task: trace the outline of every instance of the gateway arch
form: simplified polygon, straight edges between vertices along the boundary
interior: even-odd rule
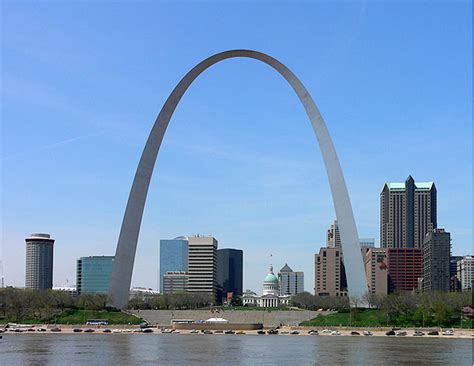
[[[129,292],[141,222],[147,194],[155,163],[166,129],[175,110],[180,100],[193,81],[208,68],[221,61],[231,58],[249,58],[258,60],[272,67],[288,82],[295,92],[303,105],[310,120],[318,141],[327,173],[339,228],[347,276],[349,296],[361,299],[367,291],[367,284],[358,235],[350,200],[341,167],[332,141],[324,121],[317,107],[309,93],[301,82],[290,69],[274,58],[266,54],[251,50],[228,50],[214,55],[202,61],[189,71],[180,81],[169,96],[161,110],[153,126],[140,159],[128,200],[119,236],[112,273],[109,291],[109,303],[116,308],[123,308],[128,302]]]

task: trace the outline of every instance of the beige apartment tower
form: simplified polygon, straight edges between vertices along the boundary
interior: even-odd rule
[[[187,291],[190,292],[211,293],[216,299],[217,293],[217,250],[218,242],[213,236],[195,236],[188,238],[188,278]]]
[[[382,248],[422,248],[426,234],[437,227],[437,192],[434,182],[416,182],[410,175],[404,183],[386,183],[380,195],[380,243]]]
[[[347,296],[347,282],[342,254],[342,250],[339,248],[321,248],[318,254],[315,254],[315,294],[318,296]]]
[[[361,248],[363,255],[366,272],[367,280],[369,288],[369,293],[376,295],[387,295],[388,291],[388,271],[386,263],[387,249],[383,248],[376,248],[364,247],[366,248]]]

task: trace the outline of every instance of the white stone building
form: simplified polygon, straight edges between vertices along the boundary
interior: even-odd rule
[[[273,266],[271,265],[268,273],[264,280],[263,287],[263,295],[259,296],[255,293],[248,290],[244,292],[242,299],[244,306],[272,307],[287,306],[289,303],[290,296],[287,295],[283,296],[280,295],[279,283],[279,279],[273,272]]]

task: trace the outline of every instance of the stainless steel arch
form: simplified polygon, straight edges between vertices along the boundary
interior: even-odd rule
[[[340,232],[348,283],[349,296],[361,298],[367,291],[367,284],[357,230],[348,193],[343,174],[338,158],[327,128],[319,111],[312,98],[306,89],[296,76],[284,65],[269,55],[251,50],[229,50],[209,57],[197,65],[184,76],[171,93],[161,110],[155,122],[147,141],[138,166],[128,200],[117,245],[109,292],[109,303],[118,308],[122,308],[127,304],[138,238],[144,207],[151,178],[158,152],[171,117],[180,100],[190,85],[201,73],[214,64],[226,59],[239,57],[256,59],[274,68],[280,75],[284,77],[294,90],[302,103],[310,120],[320,146],[329,181]]]

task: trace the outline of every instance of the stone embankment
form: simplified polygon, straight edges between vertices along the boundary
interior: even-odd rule
[[[171,325],[171,319],[184,319],[196,321],[205,320],[216,317],[225,319],[232,323],[261,323],[265,327],[290,326],[298,326],[301,322],[312,319],[319,315],[327,315],[331,313],[326,311],[293,310],[287,311],[271,310],[267,311],[259,310],[201,310],[134,310],[129,312],[144,319],[150,324]]]

